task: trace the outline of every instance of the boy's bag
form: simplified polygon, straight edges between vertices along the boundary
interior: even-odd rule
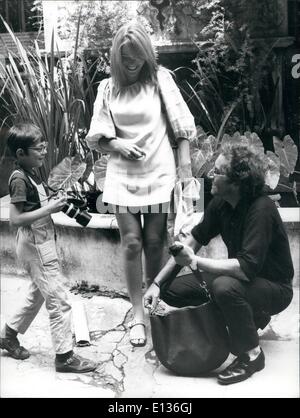
[[[153,342],[153,347],[160,362],[168,369],[180,375],[191,376],[204,374],[218,368],[227,358],[229,354],[229,338],[226,326],[223,317],[214,302],[210,300],[199,306],[195,307],[187,307],[171,313],[166,316],[150,316],[152,338]]]

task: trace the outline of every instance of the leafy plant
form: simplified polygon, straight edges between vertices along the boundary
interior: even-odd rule
[[[218,77],[212,72],[208,77],[201,67],[200,63],[196,59],[197,70],[187,67],[180,67],[175,70],[176,73],[184,69],[190,71],[191,74],[194,81],[193,86],[186,78],[180,86],[184,96],[192,108],[197,123],[198,123],[208,132],[220,138],[234,110],[238,103],[238,101],[233,102],[229,105],[226,105],[222,97],[222,95],[218,86],[219,82]]]
[[[297,184],[295,179],[295,175],[300,173],[295,169],[298,158],[298,149],[291,137],[287,134],[282,141],[274,135],[273,139],[273,143],[275,152],[278,156],[280,161],[280,174],[278,182],[278,191],[283,192],[290,192],[294,195],[294,200],[299,204],[297,197]]]
[[[280,158],[280,166],[281,172],[284,177],[287,177],[294,172],[298,156],[298,152],[297,147],[291,137],[288,135],[283,138],[282,142],[278,137],[273,137],[273,141],[275,152]]]
[[[246,132],[243,134],[236,132],[232,135],[225,134],[219,139],[212,135],[206,135],[202,128],[197,126],[197,135],[190,145],[191,149],[192,173],[194,177],[209,177],[209,171],[213,168],[215,161],[220,153],[223,145],[244,143],[253,147],[264,157],[266,168],[266,176],[265,181],[271,195],[273,190],[293,192],[297,203],[297,198],[295,192],[295,184],[290,182],[289,177],[294,171],[295,166],[298,155],[297,147],[289,136],[285,137],[283,142],[274,137],[274,143],[275,153],[270,151],[265,152],[262,141],[256,133]],[[87,180],[87,175],[92,174],[96,184],[100,195],[103,189],[106,172],[107,162],[109,157],[103,154],[93,165],[91,158],[88,164],[82,161],[79,156],[73,157],[67,157],[51,171],[49,178],[49,185],[56,190],[62,188],[67,191],[79,194],[82,197],[84,193],[84,185]]]
[[[278,10],[278,0],[268,0],[268,5],[255,0],[253,8],[246,0],[194,0],[190,2],[186,0],[181,0],[174,4],[175,11],[180,9],[184,11],[188,7],[193,8],[193,18],[198,20],[199,31],[195,35],[194,43],[199,49],[190,69],[191,73],[191,79],[183,84],[185,95],[195,111],[197,122],[210,134],[216,135],[226,114],[231,110],[230,116],[226,122],[226,131],[231,134],[237,131],[254,131],[258,133],[264,142],[276,131],[283,132],[282,109],[278,107],[279,77],[275,77],[274,69],[277,65],[274,49],[277,43],[266,35],[264,40],[255,39],[260,28],[265,24],[267,29],[273,33],[277,26],[275,17],[281,13],[272,13],[269,17],[265,10]],[[255,7],[264,12],[264,21],[259,26],[257,13]]]
[[[0,92],[1,105],[7,110],[8,115],[4,120],[1,126],[9,126],[15,121],[31,121],[39,127],[48,143],[48,151],[44,166],[41,170],[41,177],[46,180],[51,169],[57,165],[64,157],[79,154],[83,159],[89,150],[82,140],[86,129],[89,125],[91,117],[93,103],[95,98],[93,90],[94,76],[90,76],[91,68],[87,68],[84,60],[78,60],[78,38],[80,23],[80,18],[77,24],[77,35],[75,43],[73,65],[66,66],[65,60],[61,55],[59,51],[55,52],[53,37],[49,56],[41,52],[36,41],[34,49],[25,48],[9,27],[5,21],[3,23],[17,48],[17,55],[8,50],[8,57],[9,63],[1,66],[3,86]]]
[[[56,190],[62,189],[67,190],[73,187],[75,184],[81,177],[84,173],[86,169],[86,163],[82,161],[79,155],[72,157],[66,157],[55,167],[51,171],[48,179],[48,183],[50,187]]]
[[[102,155],[95,163],[93,167],[93,170],[95,178],[96,183],[98,187],[101,191],[103,191],[106,172],[107,164],[109,157],[108,155]]]
[[[296,185],[295,181],[290,181],[290,176],[296,173],[295,168],[298,157],[298,151],[296,146],[290,136],[286,136],[282,141],[275,137],[273,138],[275,152],[269,151],[265,152],[263,144],[261,140],[257,134],[246,131],[243,135],[236,131],[233,135],[224,134],[221,139],[211,135],[207,135],[202,128],[198,126],[196,138],[191,143],[191,151],[192,173],[194,177],[208,177],[209,171],[213,168],[215,161],[220,154],[222,146],[228,144],[235,144],[244,143],[253,147],[264,157],[265,163],[267,168],[265,181],[270,191],[277,189],[279,192],[288,191],[294,194],[295,200],[298,205],[296,190]]]

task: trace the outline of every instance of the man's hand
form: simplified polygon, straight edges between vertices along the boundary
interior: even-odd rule
[[[190,247],[183,244],[182,242],[177,241],[173,244],[177,244],[182,246],[183,247],[178,254],[174,258],[176,264],[183,266],[188,266],[192,263],[195,264],[196,258],[196,256],[194,252]]]
[[[149,313],[152,314],[155,310],[157,306],[159,300],[160,294],[160,289],[156,284],[152,284],[146,292],[144,296],[144,304],[145,308],[149,309]]]

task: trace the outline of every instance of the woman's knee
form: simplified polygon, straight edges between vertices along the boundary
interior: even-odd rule
[[[214,298],[217,302],[220,301],[225,301],[241,296],[244,292],[243,286],[240,281],[230,276],[218,276],[212,283],[211,288]]]
[[[142,241],[141,237],[140,237],[135,234],[129,233],[122,237],[122,246],[125,252],[125,255],[129,258],[133,258],[137,255],[141,253],[142,249]]]
[[[163,247],[164,243],[164,237],[158,236],[153,236],[149,237],[145,237],[144,240],[143,245],[145,250],[148,251],[154,252],[161,249]]]

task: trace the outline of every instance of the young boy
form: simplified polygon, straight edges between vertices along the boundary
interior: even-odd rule
[[[34,169],[42,167],[47,149],[47,143],[43,141],[41,131],[35,125],[28,123],[17,124],[10,129],[7,145],[9,149],[16,158],[16,169],[12,174],[9,180],[9,189],[11,198],[10,211],[10,220],[11,224],[18,227],[16,243],[16,251],[18,257],[31,277],[28,291],[21,303],[19,308],[5,326],[5,334],[0,340],[0,348],[7,350],[13,358],[23,360],[30,356],[29,352],[21,346],[17,338],[18,333],[24,334],[39,311],[44,301],[49,315],[51,334],[54,348],[56,353],[55,364],[56,371],[80,373],[93,371],[97,366],[94,362],[75,355],[72,349],[71,317],[71,307],[68,301],[68,296],[61,282],[61,276],[56,249],[54,227],[50,214],[60,211],[66,203],[66,197],[54,197],[50,200],[43,184],[37,179]]]

